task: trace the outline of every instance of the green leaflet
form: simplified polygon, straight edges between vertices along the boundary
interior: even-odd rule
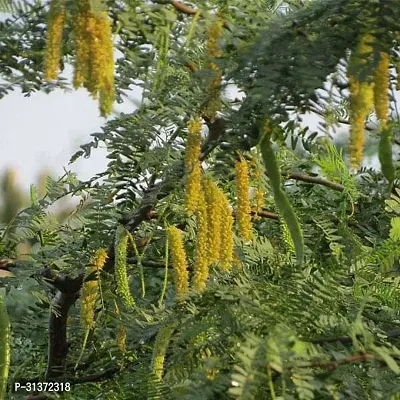
[[[392,130],[387,127],[382,130],[381,135],[379,146],[379,160],[381,164],[381,169],[384,176],[389,182],[389,190],[391,190],[395,177],[395,167],[393,163],[392,154]]]
[[[4,303],[4,299],[3,295],[4,291],[3,289],[0,293],[0,400],[4,400],[6,394],[9,369],[10,361],[10,323],[6,307]]]
[[[297,262],[297,263],[302,265],[304,253],[304,244],[302,232],[296,215],[285,193],[281,187],[281,177],[274,152],[271,146],[270,135],[266,134],[262,139],[260,143],[260,147],[264,164],[266,168],[269,178],[274,197],[275,203],[282,217],[285,221],[288,228],[294,244]]]

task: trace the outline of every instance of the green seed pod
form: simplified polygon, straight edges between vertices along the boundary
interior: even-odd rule
[[[274,197],[275,202],[280,214],[284,220],[292,238],[295,250],[297,263],[302,265],[304,252],[304,244],[302,232],[296,215],[285,193],[281,187],[281,176],[274,152],[271,145],[270,138],[270,126],[265,126],[260,129],[265,132],[259,132],[265,134],[260,144],[262,156],[270,182]]]
[[[11,332],[10,327],[10,323],[6,307],[4,303],[4,299],[0,291],[0,400],[4,400],[6,395],[7,387],[8,376],[10,363],[10,338]]]
[[[378,154],[381,165],[381,169],[383,174],[389,183],[389,190],[391,190],[395,177],[395,167],[393,163],[392,154],[392,131],[389,127],[385,127],[382,131],[379,146],[379,152]]]
[[[123,225],[119,225],[116,231],[115,246],[115,270],[117,285],[117,292],[121,297],[125,305],[129,308],[133,307],[135,304],[134,300],[130,292],[128,280],[126,260],[127,256],[127,250],[128,236],[126,230]]]

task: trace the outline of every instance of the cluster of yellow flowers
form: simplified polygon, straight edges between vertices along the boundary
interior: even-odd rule
[[[185,202],[186,212],[190,215],[194,214],[199,201],[201,181],[201,167],[200,163],[201,141],[201,133],[202,125],[199,119],[196,119],[189,122],[188,127],[188,137],[186,147],[186,152],[185,167],[187,174],[185,194]]]
[[[221,213],[220,206],[221,192],[217,185],[212,180],[210,177],[204,177],[202,181],[202,186],[204,191],[207,215],[207,224],[208,230],[207,234],[208,238],[207,251],[207,258],[210,263],[215,263],[219,258],[219,253],[221,245],[221,239],[220,235],[221,227]]]
[[[234,221],[231,208],[229,202],[227,198],[221,189],[219,189],[219,198],[220,218],[221,222],[220,235],[220,247],[219,266],[222,270],[227,271],[231,270],[232,263],[234,260],[234,244],[233,227]]]
[[[255,209],[255,213],[253,219],[255,220],[259,218],[258,213],[262,210],[265,205],[265,192],[262,187],[261,183],[261,179],[262,171],[259,163],[254,160],[250,162],[252,168],[251,171],[251,176],[254,183],[255,189],[253,200],[253,204]]]
[[[211,81],[207,89],[207,93],[209,94],[209,99],[203,111],[203,115],[211,120],[215,118],[217,111],[219,111],[221,107],[220,90],[222,79],[222,73],[216,63],[210,62],[209,68],[214,72],[214,77]],[[206,45],[207,54],[209,58],[216,58],[221,57],[222,51],[218,42],[223,34],[223,21],[217,17],[214,21],[207,26],[207,35],[208,39]]]
[[[187,268],[187,262],[186,255],[181,234],[178,228],[172,226],[168,228],[168,240],[171,251],[172,265],[173,263],[175,282],[175,288],[178,298],[182,298],[187,294],[189,287],[189,276]]]
[[[389,64],[390,58],[388,53],[381,52],[379,62],[372,77],[366,77],[362,82],[354,75],[349,75],[350,95],[350,143],[349,147],[351,166],[357,169],[362,161],[365,131],[365,121],[368,115],[375,109],[376,114],[381,124],[381,129],[385,128],[387,124],[389,111],[389,98],[388,94],[389,84]],[[372,34],[366,34],[362,36],[358,46],[353,53],[350,60],[350,64],[353,68],[362,67],[371,62],[372,58],[374,38]]]
[[[199,200],[195,210],[197,229],[195,252],[193,284],[194,288],[200,292],[204,290],[209,274],[209,266],[216,263],[222,270],[227,271],[231,269],[234,255],[233,219],[232,212],[228,199],[223,192],[210,177],[204,177],[201,182],[201,189],[199,192]],[[181,236],[179,230],[175,227],[170,227],[168,230],[169,245],[171,250],[173,267],[175,272],[175,285],[178,296],[182,296],[186,294],[188,290],[188,277],[186,255]]]
[[[110,21],[107,12],[92,11],[89,0],[80,0],[74,26],[75,46],[76,58],[75,62],[74,87],[78,88],[82,86],[86,87],[91,94],[95,98],[99,97],[100,110],[102,115],[108,115],[111,111],[115,96],[114,89],[114,70],[113,47],[112,34]]]
[[[207,205],[205,195],[202,190],[200,193],[200,200],[196,212],[197,233],[196,240],[194,274],[193,282],[194,286],[198,291],[202,291],[205,289],[206,281],[209,275],[208,245],[209,244],[208,235],[208,224]]]
[[[217,263],[222,270],[229,270],[232,264],[234,243],[233,232],[233,217],[229,202],[224,193],[210,177],[201,177],[201,169],[199,160],[201,143],[201,123],[199,119],[195,119],[188,124],[189,135],[187,145],[186,160],[185,164],[187,176],[185,198],[185,208],[188,215],[196,215],[197,233],[195,252],[193,284],[197,291],[204,290],[209,274],[209,266]],[[167,230],[175,273],[175,285],[178,296],[184,295],[188,289],[187,265],[185,251],[178,229],[172,227]]]
[[[100,249],[96,251],[90,266],[87,270],[86,277],[93,273],[96,273],[96,280],[85,281],[82,287],[81,296],[81,321],[83,326],[87,329],[93,329],[95,325],[95,321],[94,316],[96,301],[98,293],[98,282],[99,274],[103,267],[107,258],[107,253],[104,249]]]
[[[389,111],[389,99],[388,92],[390,76],[389,67],[390,61],[390,57],[388,53],[382,52],[380,54],[380,60],[374,74],[374,102],[376,114],[381,123],[382,128],[386,127],[388,121]]]
[[[65,19],[65,7],[64,0],[54,0],[51,2],[48,19],[48,33],[46,46],[45,73],[45,80],[52,80],[56,79],[60,70],[61,50]]]
[[[248,167],[246,162],[242,156],[240,156],[240,160],[235,162],[236,187],[237,191],[237,220],[239,229],[239,233],[242,238],[247,241],[252,240],[253,236],[251,217],[250,212],[251,212],[249,192],[249,176]]]
[[[73,19],[73,27],[75,46],[75,61],[73,85],[77,88],[84,86],[92,94],[93,98],[99,98],[99,105],[101,116],[108,116],[111,112],[115,97],[114,78],[114,66],[112,34],[110,21],[107,12],[91,10],[90,0],[78,0],[76,7],[76,14]],[[56,79],[60,68],[61,51],[65,17],[65,11],[64,0],[52,0],[48,22],[48,32],[46,52],[46,68],[45,75],[47,80]]]
[[[216,18],[212,23],[207,25],[207,33],[208,39],[206,44],[207,56],[215,58],[221,57],[222,51],[218,42],[221,37],[222,37],[223,33],[223,22],[220,18]]]
[[[135,302],[130,291],[129,285],[129,281],[127,273],[127,264],[126,266],[128,236],[125,228],[123,225],[119,225],[116,231],[115,242],[115,272],[117,284],[117,294],[120,295],[124,303],[127,308],[132,308],[135,304]]]

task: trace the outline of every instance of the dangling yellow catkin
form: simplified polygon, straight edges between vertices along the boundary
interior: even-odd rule
[[[229,202],[226,196],[220,188],[219,192],[220,202],[221,223],[220,228],[220,247],[219,262],[219,266],[222,270],[227,271],[231,269],[231,264],[233,260],[234,242],[233,228],[234,220],[232,214],[232,210],[230,206]]]
[[[175,288],[178,298],[182,298],[188,293],[189,285],[189,276],[187,268],[187,262],[186,255],[181,234],[180,230],[174,226],[170,226],[167,232],[168,236],[168,240],[171,253],[172,263],[174,271],[175,284]]]
[[[210,263],[214,263],[218,260],[219,256],[221,241],[220,235],[221,225],[221,212],[220,195],[218,186],[213,182],[211,178],[205,177],[202,182],[203,188],[205,195],[208,219],[208,253],[207,257]]]
[[[185,201],[185,208],[188,215],[193,215],[198,205],[201,188],[201,165],[200,161],[201,143],[201,133],[202,125],[199,119],[196,119],[188,123],[188,137],[186,147],[186,151],[185,168],[187,176],[186,180]]]
[[[207,40],[206,47],[207,55],[211,58],[216,58],[221,57],[222,51],[218,42],[223,34],[223,22],[219,17],[207,25]]]
[[[74,22],[75,50],[75,66],[73,83],[75,88],[82,86],[86,87],[91,94],[95,98],[99,97],[99,106],[101,115],[106,116],[111,113],[115,96],[114,79],[114,69],[113,46],[111,24],[107,12],[97,12],[91,11],[89,0],[80,0]]]
[[[209,68],[213,71],[214,75],[207,89],[207,93],[209,94],[209,98],[203,111],[203,115],[211,120],[215,118],[216,114],[221,108],[220,88],[222,79],[222,73],[216,63],[210,62]],[[209,58],[216,58],[221,57],[222,51],[220,47],[219,40],[223,34],[223,22],[220,18],[216,18],[213,22],[207,25],[207,37],[206,50]]]
[[[45,70],[45,80],[52,80],[56,79],[60,70],[61,53],[62,45],[62,41],[65,19],[65,7],[64,0],[52,0],[51,2],[48,20],[48,31],[46,47]]]
[[[125,228],[123,225],[119,225],[116,231],[115,242],[115,266],[114,268],[116,277],[117,285],[117,294],[120,295],[124,303],[127,308],[131,308],[136,304],[131,294],[129,286],[129,282],[127,272],[127,264],[126,266],[128,236]]]
[[[381,127],[383,130],[386,126],[388,121],[389,107],[389,99],[388,92],[389,88],[390,72],[389,70],[390,58],[389,54],[385,52],[380,52],[380,60],[377,67],[375,71],[374,80],[374,102],[376,114],[381,123]]]
[[[353,168],[358,168],[362,161],[365,131],[365,122],[366,118],[373,109],[374,98],[373,85],[368,80],[361,82],[354,76],[349,76],[350,94],[350,142],[349,147],[350,161]],[[369,34],[365,34],[361,39],[358,47],[353,53],[349,64],[353,66],[357,69],[367,63],[369,58],[372,53],[372,48],[371,44],[375,38]]]
[[[253,236],[251,218],[250,212],[251,212],[249,193],[249,182],[248,169],[246,161],[241,156],[239,161],[235,162],[236,185],[237,195],[237,218],[240,236],[245,240],[248,241],[252,240]]]
[[[83,326],[87,329],[93,329],[95,325],[94,315],[97,295],[98,295],[98,282],[99,274],[103,267],[108,256],[106,250],[102,249],[98,249],[95,254],[91,261],[91,266],[87,270],[86,277],[93,273],[96,273],[96,280],[85,281],[82,287],[81,296],[81,321]]]
[[[151,369],[154,374],[159,381],[161,381],[163,376],[165,355],[173,333],[176,327],[176,324],[172,324],[160,328],[155,341],[154,345],[151,365]]]
[[[88,82],[90,74],[90,54],[87,27],[90,16],[90,6],[88,1],[80,0],[77,5],[77,10],[74,16],[73,30],[75,46],[75,59],[73,83],[74,88],[76,89],[84,85]]]
[[[204,193],[201,190],[198,207],[196,211],[196,216],[197,230],[195,254],[194,273],[193,281],[195,289],[201,292],[205,289],[207,280],[209,275],[208,244],[208,228],[207,207]]]
[[[262,210],[265,205],[265,193],[261,185],[261,177],[262,173],[260,165],[253,160],[251,164],[252,166],[252,179],[255,184],[255,189],[253,198],[253,202],[255,210],[253,219],[255,220],[261,218],[257,215]]]

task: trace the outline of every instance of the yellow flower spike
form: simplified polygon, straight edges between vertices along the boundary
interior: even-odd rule
[[[368,115],[372,112],[374,105],[374,85],[367,80],[360,82],[356,76],[349,76],[350,96],[350,138],[349,151],[351,166],[356,169],[361,165],[363,154],[363,150],[365,139],[365,121]],[[358,47],[354,51],[350,59],[349,64],[356,71],[369,62],[373,51],[372,44],[374,37],[370,34],[366,34],[361,37]]]
[[[202,112],[205,117],[211,120],[215,118],[216,114],[221,108],[220,88],[222,80],[222,73],[217,65],[212,61],[208,67],[213,71],[214,75],[207,89],[207,93],[209,94],[209,98]],[[219,18],[217,18],[207,26],[207,35],[206,50],[209,58],[217,58],[222,56],[222,51],[218,42],[223,34],[223,21]]]
[[[367,83],[361,83],[352,78],[350,82],[350,143],[349,147],[350,159],[352,167],[357,168],[360,166],[363,155],[363,150],[365,139],[365,121],[367,117],[373,109],[373,86]]]
[[[219,189],[221,219],[220,232],[220,244],[219,267],[223,270],[228,272],[231,268],[231,264],[233,260],[234,242],[233,228],[234,220],[232,214],[232,210],[230,206],[229,202],[223,191]]]
[[[214,57],[216,58],[221,56],[222,54],[218,40],[222,37],[223,33],[223,21],[218,18],[207,26],[207,36],[208,38],[206,46],[207,53],[209,57]]]
[[[381,51],[380,56],[380,60],[378,65],[375,71],[374,80],[374,99],[376,114],[381,123],[382,128],[386,127],[388,119],[389,109],[389,98],[388,94],[389,86],[390,74],[389,70],[390,58],[389,54]]]
[[[129,285],[129,281],[127,273],[127,249],[128,237],[126,229],[123,225],[119,225],[116,231],[115,242],[115,267],[114,267],[116,278],[117,284],[117,288],[116,292],[122,299],[126,307],[130,308],[134,307],[135,303],[134,299],[130,291]]]
[[[163,327],[159,330],[154,344],[153,351],[151,366],[151,370],[155,375],[160,382],[162,379],[164,368],[164,363],[167,349],[171,339],[173,333],[176,327],[175,323]]]
[[[195,289],[201,292],[205,289],[207,280],[209,275],[208,244],[208,228],[207,207],[204,193],[200,191],[200,197],[198,207],[196,211],[197,232],[195,253],[194,274],[193,281]]]
[[[86,84],[89,78],[90,70],[90,56],[87,27],[90,12],[89,9],[89,3],[82,1],[79,9],[75,16],[73,27],[75,46],[75,61],[74,68],[73,87],[76,89]]]
[[[60,68],[62,41],[65,19],[65,7],[64,0],[52,0],[51,2],[48,20],[48,31],[46,47],[45,72],[45,78],[47,81],[57,79]]]
[[[251,218],[250,212],[251,212],[249,193],[249,182],[248,169],[246,161],[241,156],[240,161],[235,162],[236,185],[237,195],[237,218],[240,236],[245,240],[248,241],[252,240],[253,236]]]
[[[203,179],[202,184],[205,195],[208,219],[208,253],[207,257],[210,263],[214,263],[218,261],[219,256],[221,241],[220,235],[221,227],[221,199],[218,186],[211,180],[212,179],[208,177]]]
[[[175,284],[175,288],[178,298],[182,298],[188,293],[189,285],[189,278],[187,260],[182,238],[181,231],[177,228],[172,226],[167,229],[169,245],[171,252],[172,263],[174,271]]]
[[[186,181],[185,208],[188,215],[193,215],[198,205],[201,188],[201,165],[200,161],[201,143],[201,133],[202,125],[199,119],[196,119],[188,123],[188,137],[186,147],[185,169],[187,176]]]
[[[95,309],[96,300],[98,293],[98,282],[99,274],[103,267],[108,256],[106,250],[102,249],[96,250],[96,252],[91,261],[91,266],[87,270],[86,277],[93,273],[96,273],[96,280],[85,281],[82,287],[81,298],[81,321],[83,326],[87,329],[93,329],[95,325],[94,315]]]
[[[90,9],[90,3],[86,0],[82,0],[79,4],[74,23],[75,49],[75,66],[73,83],[75,88],[85,86],[95,99],[99,97],[99,106],[101,115],[106,116],[111,113],[115,97],[113,45],[111,25],[107,12],[95,12]]]
[[[260,218],[257,213],[261,211],[265,205],[265,193],[261,186],[261,179],[262,171],[260,165],[253,160],[249,162],[251,169],[251,178],[255,185],[255,190],[253,198],[253,204],[255,208],[255,213],[252,219],[256,220]]]

